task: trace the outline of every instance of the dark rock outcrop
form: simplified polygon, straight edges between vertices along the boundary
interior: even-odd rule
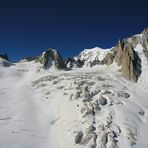
[[[25,60],[29,62],[34,61],[38,58],[36,57],[27,57]]]
[[[148,60],[148,28],[147,28],[140,34],[135,35],[130,38],[124,39],[123,40],[118,42],[116,46],[113,48],[111,52],[107,53],[106,57],[105,58],[102,62],[109,66],[110,65],[115,61],[115,64],[116,62],[118,66],[121,66],[121,71],[124,77],[126,77],[126,78],[136,82],[141,73],[141,60],[139,56],[137,51],[133,50],[137,47],[138,43],[143,49],[143,54],[144,54],[146,59]]]
[[[95,60],[91,62],[90,63],[90,67],[92,67],[96,65],[100,65],[100,61],[99,60]]]
[[[137,81],[139,76],[141,72],[141,60],[138,55],[134,50],[132,46],[132,44],[125,40],[122,40],[124,41],[118,43],[114,50],[115,50],[116,55],[115,56],[115,61],[119,67],[120,65],[121,67],[121,71],[125,77],[131,80],[136,81]]]
[[[136,52],[137,51],[134,51],[132,44],[125,39],[123,41],[119,41],[115,47],[113,48],[112,52],[108,53],[105,58],[105,60],[107,65],[111,65],[113,62],[114,60],[116,64],[117,63],[118,66],[121,66],[121,71],[124,77],[126,77],[126,78],[136,82],[141,73],[141,60]]]
[[[107,103],[107,99],[103,97],[102,96],[99,100],[99,104],[104,105],[108,104]]]
[[[75,143],[78,144],[82,141],[83,135],[83,134],[80,130],[75,137]]]
[[[9,61],[9,59],[7,53],[3,54],[0,54],[0,57],[8,61]]]
[[[79,59],[75,60],[77,59],[71,58],[67,58],[64,60],[64,64],[69,68],[75,68],[73,67],[77,68],[81,68],[84,64],[84,62]]]
[[[49,48],[49,49],[46,50],[41,56],[37,57],[36,62],[38,62],[42,64],[44,68],[51,68],[49,67],[54,66],[59,69],[65,68],[65,65],[63,61],[62,57],[59,53],[58,51],[54,50]]]
[[[7,55],[8,54],[0,54],[0,59],[1,57],[0,64],[1,66],[5,67],[9,67],[13,65],[13,63],[12,65],[9,61],[9,59]]]
[[[142,37],[144,50],[146,50],[147,49],[148,51],[147,47],[148,49],[148,28],[147,29],[146,27],[142,33]]]
[[[115,56],[115,52],[114,51],[112,52],[107,53],[105,59],[104,58],[101,62],[101,66],[102,65],[106,64],[108,66],[112,64],[114,60]]]
[[[145,56],[148,62],[148,50],[143,50]]]

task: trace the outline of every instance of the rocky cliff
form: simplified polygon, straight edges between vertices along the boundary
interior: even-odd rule
[[[8,61],[9,61],[9,59],[7,53],[3,54],[0,54],[0,58],[2,58]]]
[[[65,64],[67,68],[80,68],[84,65],[84,61],[80,60],[81,59],[71,58],[66,58],[64,61]]]
[[[115,46],[109,49],[102,49],[98,47],[96,47],[92,49],[86,49],[81,52],[78,56],[71,58],[67,58],[63,61],[62,57],[59,52],[53,49],[48,49],[40,56],[36,57],[32,57],[25,59],[28,61],[35,61],[41,63],[45,69],[51,68],[53,66],[57,68],[57,69],[68,68],[92,67],[95,65],[105,65],[109,66],[115,63],[117,64],[120,70],[119,70],[123,75],[126,78],[133,81],[137,82],[137,81],[139,77],[142,72],[143,62],[146,58],[147,63],[148,61],[148,28],[147,28],[140,34],[136,34],[129,38],[126,38],[120,41],[119,39],[118,43]],[[5,55],[5,59],[7,59],[7,55]]]
[[[59,52],[53,49],[49,49],[51,48],[48,49],[40,56],[36,58],[36,62],[38,62],[42,64],[44,68],[48,69],[49,68],[53,66],[59,69],[65,68],[65,65],[63,61],[62,57],[59,53]]]
[[[137,81],[139,76],[140,76],[141,70],[141,60],[136,52],[133,47],[131,43],[126,40],[122,40],[124,41],[119,41],[115,47],[113,48],[112,52],[108,53],[105,58],[106,63],[108,66],[112,64],[115,60],[115,64],[116,62],[118,66],[121,66],[121,70],[120,71],[124,74],[122,75],[128,79],[135,81]]]
[[[121,66],[121,71],[126,78],[135,81],[137,81],[139,76],[140,76],[141,72],[142,62],[141,63],[143,57],[140,55],[144,55],[144,59],[145,57],[148,61],[148,29],[144,29],[144,31],[140,34],[135,35],[130,38],[124,39],[123,40],[118,42],[116,46],[112,49],[112,52],[109,52],[106,56],[104,60],[105,60],[107,65],[111,65],[113,62],[114,60],[116,64],[117,63],[118,66]],[[140,47],[137,47],[138,46]]]
[[[123,75],[124,77],[128,79],[136,82],[142,71],[142,62],[143,58],[147,59],[148,62],[148,28],[146,28],[141,34],[133,35],[132,37],[124,39],[120,41],[120,39],[118,42],[113,48],[109,49],[102,49],[97,47],[92,49],[86,49],[83,51],[76,57],[71,61],[70,60],[71,66],[72,69],[73,65],[72,63],[77,63],[76,60],[79,60],[79,66],[77,67],[87,67],[87,66],[91,67],[95,65],[105,65],[109,66],[114,63],[116,63],[120,68],[121,66],[120,71]]]
[[[12,65],[9,61],[8,55],[6,54],[0,54],[0,65],[4,67],[8,67]]]

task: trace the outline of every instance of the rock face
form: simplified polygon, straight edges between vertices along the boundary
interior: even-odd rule
[[[112,64],[114,60],[115,56],[115,52],[113,50],[112,52],[108,52],[106,55],[106,56],[101,62],[102,65],[106,64],[108,66]]]
[[[123,75],[124,77],[128,79],[136,82],[141,73],[142,62],[141,57],[139,54],[139,51],[136,50],[137,46],[139,46],[140,44],[141,49],[140,54],[143,54],[147,60],[148,62],[148,28],[147,28],[140,34],[135,35],[129,38],[124,39],[116,44],[116,46],[110,49],[102,49],[97,47],[92,49],[86,49],[81,52],[77,57],[72,58],[68,58],[63,61],[62,57],[61,56],[58,51],[51,49],[49,49],[46,51],[40,56],[36,58],[28,58],[28,61],[36,60],[34,61],[39,62],[43,65],[44,68],[50,68],[51,66],[55,66],[56,68],[61,69],[66,67],[68,68],[72,68],[91,67],[95,65],[106,65],[108,66],[112,64],[112,63],[116,63],[119,67],[121,67],[120,71]]]
[[[102,105],[106,105],[107,103],[107,99],[103,97],[102,96],[99,100],[99,103]]]
[[[130,38],[126,39],[131,43],[132,43],[133,48],[134,48],[138,45],[136,44],[141,44],[144,50],[147,50],[148,44],[148,28],[145,28],[143,32],[140,34],[135,35]]]
[[[127,40],[123,40],[122,42],[119,41],[117,45],[114,49],[115,55],[115,61],[119,67],[120,65],[121,67],[121,71],[125,77],[131,80],[136,81],[137,81],[139,76],[141,72],[141,60],[138,55],[134,50],[131,43],[130,44]]]
[[[64,60],[64,64],[69,68],[81,68],[84,64],[84,62],[79,59],[72,58],[68,58]]]
[[[9,61],[9,59],[7,53],[3,54],[0,54],[0,57],[8,61]]]
[[[123,41],[119,41],[115,47],[113,48],[112,52],[108,53],[105,58],[104,61],[107,61],[105,62],[108,66],[111,65],[115,60],[115,64],[116,62],[118,66],[121,66],[121,71],[124,77],[126,77],[126,78],[136,82],[141,73],[141,60],[136,52],[137,51],[134,51],[133,45],[129,42],[127,41],[129,40],[124,39]]]
[[[66,60],[68,61],[64,64],[68,65],[71,68],[75,67],[76,64],[77,66],[78,67],[84,67],[82,66],[88,67],[86,66],[91,67],[95,65],[105,65],[109,66],[110,65],[114,62],[118,64],[117,65],[121,67],[120,71],[122,72],[123,76],[130,80],[134,81],[136,82],[141,73],[142,62],[141,55],[144,55],[148,62],[148,28],[147,28],[140,34],[138,34],[133,36],[129,38],[123,39],[123,40],[118,42],[116,46],[110,49],[104,50],[106,49],[96,48],[98,47],[91,49],[86,49],[83,51],[76,57],[72,59]],[[75,59],[79,59],[79,62],[76,62]],[[80,65],[77,63],[81,63]],[[139,50],[141,51],[136,51]],[[140,50],[139,48],[140,46]]]
[[[36,57],[27,57],[25,60],[29,62],[34,61],[38,58]]]
[[[148,62],[148,50],[145,50],[143,51],[145,56]]]
[[[65,68],[65,65],[63,61],[61,56],[58,51],[51,49],[49,49],[45,51],[41,56],[37,57],[36,62],[38,62],[42,64],[44,68],[51,68],[49,67],[53,66],[59,69]]]
[[[83,134],[80,130],[75,137],[75,143],[78,144],[81,142],[83,135]]]
[[[10,67],[12,65],[9,61],[9,59],[7,55],[8,54],[0,54],[0,66],[6,67]]]
[[[143,52],[145,56],[147,59],[148,61],[148,28],[144,29],[144,30],[141,34],[132,36],[132,37],[127,40],[132,44],[133,48],[137,48],[136,47],[139,43],[143,48]]]
[[[116,62],[118,66],[121,66],[121,72],[122,72],[124,77],[126,77],[126,78],[136,82],[141,73],[141,60],[139,56],[138,51],[135,50],[138,45],[140,45],[143,49],[142,53],[139,54],[144,54],[145,57],[148,61],[148,27],[147,29],[143,29],[145,30],[140,34],[135,35],[130,38],[124,39],[123,40],[118,42],[116,46],[112,49],[112,52],[109,52],[106,56],[103,61],[105,61],[104,63],[108,65],[108,66],[111,65],[115,60],[115,64]]]

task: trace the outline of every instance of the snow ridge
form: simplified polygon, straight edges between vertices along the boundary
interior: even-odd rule
[[[85,49],[79,54],[77,58],[83,61],[84,61],[85,65],[84,63],[85,66],[89,66],[91,62],[97,61],[101,61],[105,58],[106,54],[112,49],[104,49],[97,47],[90,49]]]

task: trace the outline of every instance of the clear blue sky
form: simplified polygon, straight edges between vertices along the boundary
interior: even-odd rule
[[[132,35],[140,32],[146,27],[148,27],[148,0],[0,0],[0,53],[7,52],[11,60],[18,60],[27,56],[34,56],[38,55],[43,51],[50,47],[59,50],[63,57],[73,56],[77,54],[85,48],[91,48],[97,46],[104,48],[106,48],[114,46],[119,38],[121,39]]]

